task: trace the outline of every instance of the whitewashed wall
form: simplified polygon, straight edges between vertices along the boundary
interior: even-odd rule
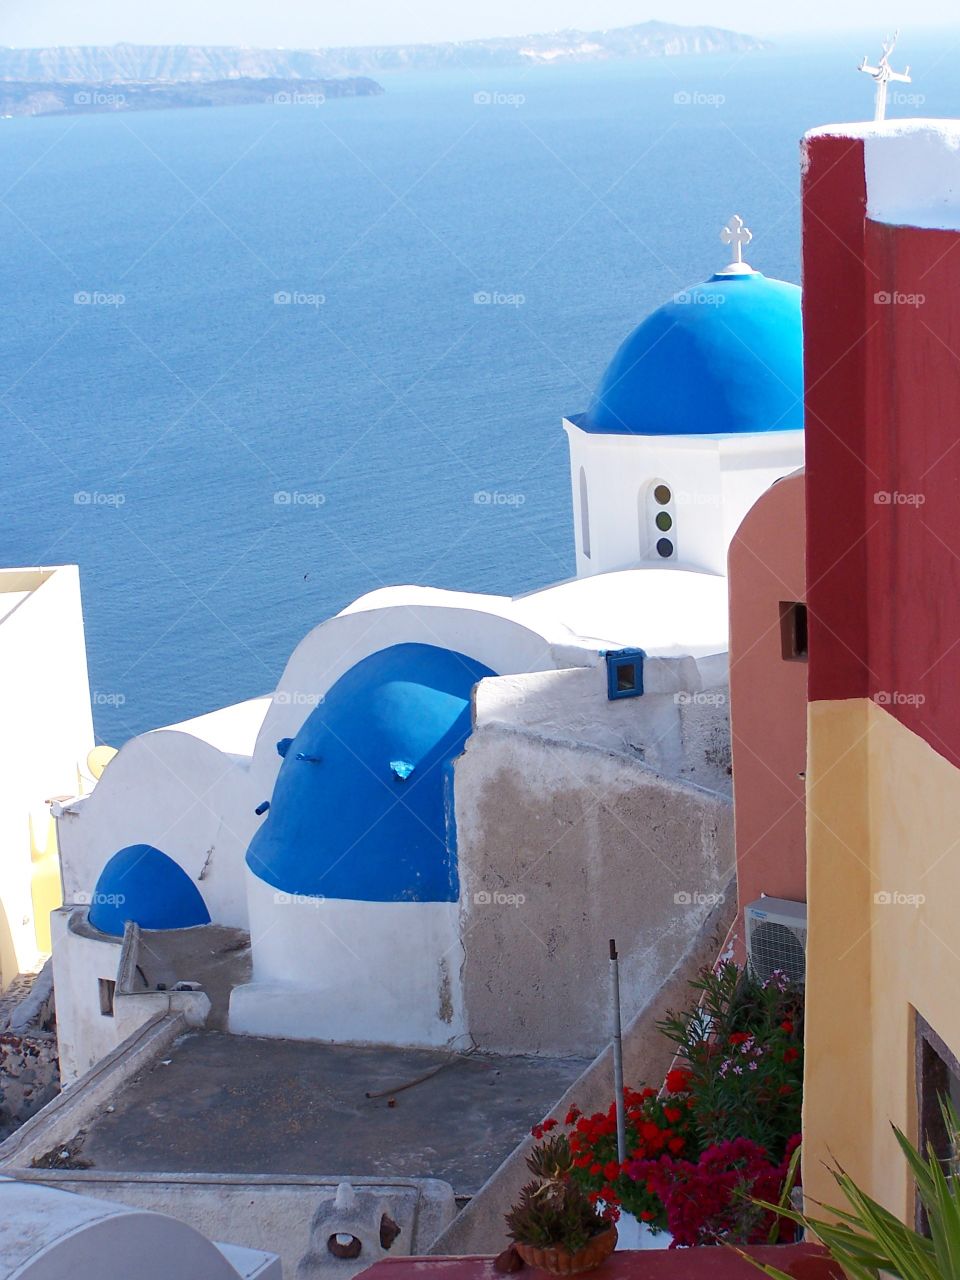
[[[0,705],[2,712],[0,747],[0,987],[35,965],[38,955],[31,887],[30,818],[40,846],[47,840],[50,815],[47,799],[57,795],[73,795],[77,789],[77,766],[85,768],[87,755],[94,743],[78,570],[75,565],[54,568],[0,571],[0,615],[9,593],[30,592],[13,610],[0,620]]]

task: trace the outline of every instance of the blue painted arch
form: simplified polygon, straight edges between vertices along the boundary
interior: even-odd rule
[[[716,275],[702,284],[685,290],[652,313],[629,334],[606,369],[587,412],[572,420],[584,431],[600,434],[641,435],[728,435],[797,429],[803,427],[803,392],[801,290],[796,285],[755,274]]]
[[[88,912],[89,923],[102,932],[119,937],[123,935],[125,923],[130,920],[145,929],[159,930],[190,927],[210,923],[210,916],[203,898],[194,882],[177,862],[151,844],[137,844],[123,848],[110,858],[100,873]]]
[[[257,877],[285,893],[340,899],[388,902],[456,901],[459,896],[452,797],[452,762],[461,752],[471,728],[471,693],[478,680],[496,673],[464,654],[430,645],[407,643],[384,648],[360,661],[333,685],[285,750],[267,817],[248,847],[247,864]]]

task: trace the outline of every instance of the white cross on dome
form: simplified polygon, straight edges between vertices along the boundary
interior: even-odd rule
[[[722,243],[734,246],[735,259],[719,274],[729,275],[738,274],[752,274],[754,269],[743,260],[743,248],[751,242],[753,238],[752,233],[739,214],[734,214],[721,230],[720,237]]]

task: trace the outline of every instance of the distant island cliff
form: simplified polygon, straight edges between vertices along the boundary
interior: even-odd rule
[[[181,108],[270,104],[281,105],[318,105],[330,99],[384,93],[381,85],[366,77],[311,80],[304,79],[235,77],[223,80],[151,82],[89,80],[51,81],[0,80],[0,116],[80,114]]]
[[[207,46],[162,46],[132,45],[31,48],[0,48],[0,115],[31,115],[262,103],[271,95],[309,96],[312,100],[383,93],[383,87],[369,76],[379,73],[409,70],[493,69],[636,58],[741,53],[768,49],[768,42],[723,28],[652,22],[599,31],[569,31],[444,43],[289,50]]]

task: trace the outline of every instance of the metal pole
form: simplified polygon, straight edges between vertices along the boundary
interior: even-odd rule
[[[613,1055],[616,1112],[618,1161],[621,1165],[626,1159],[626,1141],[621,1016],[618,957],[615,940],[611,939],[609,943],[612,1015],[613,1027],[612,1049]]]

